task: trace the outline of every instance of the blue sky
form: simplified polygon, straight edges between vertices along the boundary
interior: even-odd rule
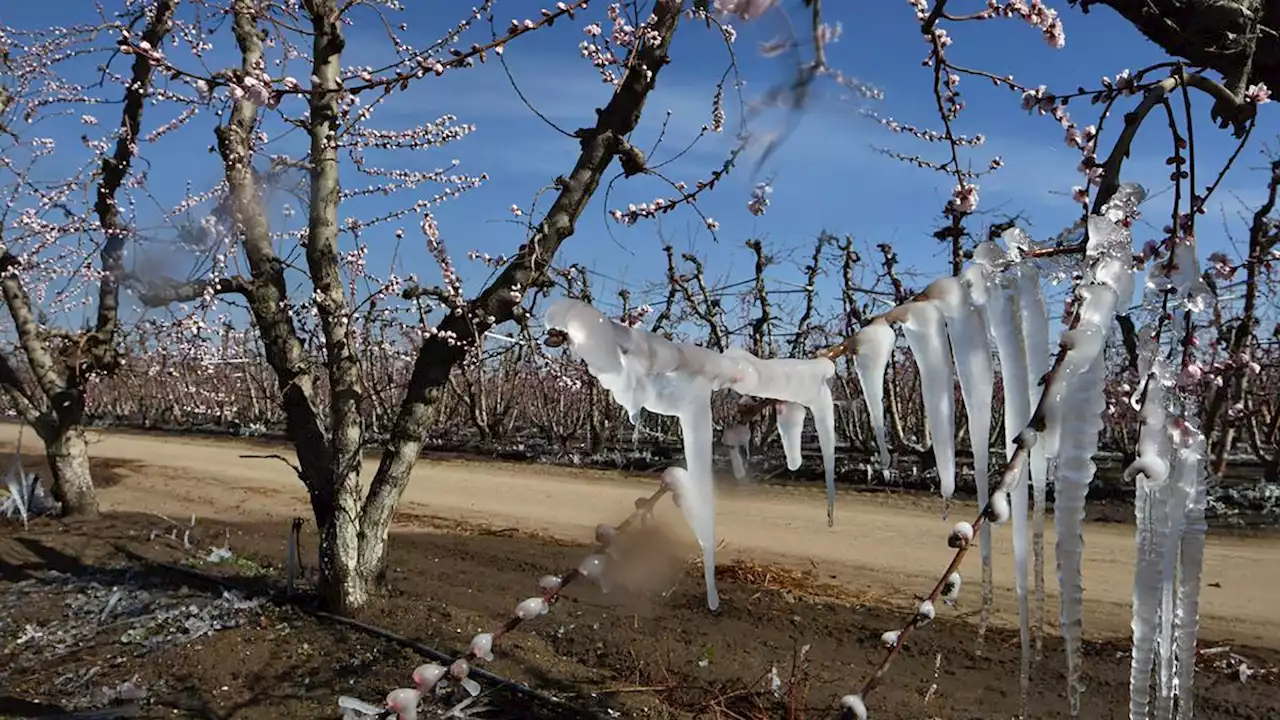
[[[843,37],[828,49],[830,64],[884,90],[884,100],[866,104],[842,101],[829,83],[785,145],[761,170],[775,181],[771,207],[762,218],[746,212],[754,178],[746,162],[700,203],[702,212],[720,222],[717,241],[706,231],[699,216],[687,209],[625,228],[606,217],[609,210],[671,194],[655,179],[619,180],[606,200],[604,184],[560,253],[560,265],[576,262],[592,270],[601,305],[612,306],[617,287],[633,288],[640,301],[661,299],[640,290],[663,275],[663,240],[704,257],[710,278],[732,283],[749,277],[752,258],[742,241],[761,237],[775,256],[794,259],[776,277],[793,281],[816,233],[852,234],[864,248],[890,241],[906,265],[928,275],[945,272],[945,251],[931,236],[954,181],[883,156],[876,149],[886,147],[942,161],[946,148],[892,134],[856,113],[860,106],[920,126],[939,128],[932,92],[932,69],[920,66],[927,47],[907,2],[827,3],[828,20],[843,24]],[[472,292],[480,287],[490,271],[464,257],[472,249],[495,255],[514,252],[525,236],[508,208],[529,205],[538,191],[572,167],[578,145],[534,115],[517,96],[497,62],[424,80],[386,102],[373,124],[390,129],[412,127],[450,113],[476,130],[441,149],[402,151],[377,163],[421,170],[459,164],[453,172],[488,173],[489,181],[434,210],[444,238]],[[1034,237],[1051,235],[1079,214],[1067,194],[1078,181],[1078,153],[1064,144],[1062,130],[1053,120],[1021,111],[1018,95],[970,77],[961,83],[967,105],[956,131],[987,136],[987,145],[966,152],[977,170],[998,154],[1004,169],[980,181],[982,209],[1023,214]],[[1084,16],[1061,0],[1049,1],[1063,15],[1068,43],[1062,51],[1049,48],[1038,30],[1016,19],[950,25],[952,61],[1063,91],[1098,86],[1100,77],[1166,60],[1162,52],[1104,7]],[[524,96],[550,121],[568,130],[590,125],[612,90],[577,50],[586,22],[605,21],[606,3],[596,2],[576,19],[513,41],[504,56]],[[649,161],[663,161],[685,146],[710,119],[713,88],[730,61],[717,32],[687,21],[681,30],[633,143],[649,151],[670,112],[663,141]],[[203,110],[200,120],[144,149],[152,190],[162,207],[185,198],[188,183],[199,192],[219,179],[218,158],[210,154],[212,113]],[[1264,184],[1262,147],[1278,130],[1273,104],[1264,107],[1254,141],[1220,192],[1199,232],[1205,253],[1228,242],[1224,222],[1240,232],[1239,213],[1260,201]],[[784,60],[760,58],[756,47],[786,29],[784,18],[775,15],[754,23],[737,23],[736,61],[748,100],[786,78],[791,68]],[[440,276],[418,229],[418,216],[404,219],[405,240],[397,246],[391,224],[365,233],[371,270],[381,274],[393,260],[432,283]],[[1145,128],[1126,167],[1126,179],[1142,182],[1154,194],[1167,190],[1168,133],[1160,117]],[[694,184],[720,165],[732,147],[739,119],[730,89],[726,134],[707,138],[663,170],[668,177]],[[55,3],[21,3],[5,10],[4,24],[27,28],[94,20],[94,2],[66,0]],[[48,123],[39,130],[60,142],[54,173],[81,162],[87,153],[77,138],[86,131],[107,132],[118,120],[110,106],[91,109],[102,125],[87,129],[74,116]],[[374,64],[394,56],[380,24],[364,9],[348,32],[347,64]],[[410,2],[411,9],[390,17],[408,25],[404,40],[422,46],[440,35],[457,15],[440,12],[444,3]],[[1208,122],[1208,103],[1197,97],[1197,154],[1203,179],[1212,176],[1235,142]],[[374,217],[436,192],[422,187],[415,193],[346,203],[343,214]],[[498,0],[495,13],[501,19],[536,16],[540,5],[522,0]],[[1149,223],[1137,230],[1137,243],[1154,238],[1165,221],[1167,203],[1149,208]],[[231,35],[224,29],[215,41],[210,65],[235,63]],[[154,129],[177,112],[164,107],[149,108],[144,130]],[[1082,103],[1070,106],[1082,125],[1096,122],[1098,107]],[[482,22],[459,45],[488,41],[490,28]],[[199,68],[186,50],[168,50],[181,67]],[[768,118],[751,129],[762,134],[778,128],[778,118]],[[834,264],[822,286],[836,303]],[[279,140],[277,152],[296,150],[300,137]],[[984,2],[953,2],[955,12],[978,10]],[[150,224],[158,217],[142,203],[139,220]],[[976,232],[999,215],[969,221]],[[369,182],[348,172],[346,187]],[[168,259],[169,270],[180,275],[182,260]],[[300,65],[291,72],[306,81]]]

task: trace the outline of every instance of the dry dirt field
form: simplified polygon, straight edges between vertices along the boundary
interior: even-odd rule
[[[653,533],[648,554],[666,558],[667,575],[649,577],[646,592],[612,592],[574,585],[550,615],[521,628],[485,668],[570,701],[593,717],[834,718],[834,698],[855,688],[880,659],[880,633],[899,626],[916,593],[926,592],[950,557],[940,503],[903,496],[841,492],[834,528],[826,528],[822,493],[812,488],[724,488],[717,509],[723,607],[717,616],[706,611],[691,547],[674,508],[665,502],[657,514],[675,542]],[[538,576],[576,565],[599,522],[617,522],[657,484],[653,477],[488,462],[420,460],[393,529],[389,596],[376,601],[360,619],[451,654],[463,651],[472,633],[497,626],[518,600],[533,594]],[[238,562],[201,568],[251,591],[278,581],[292,516],[309,516],[303,487],[280,460],[240,457],[288,451],[256,442],[94,432],[92,449],[105,517],[93,523],[0,525],[0,597],[31,585],[48,569],[158,588],[201,584],[170,569],[138,565],[134,552],[170,565],[191,560],[178,543],[150,537],[196,514],[193,542],[203,550],[227,542]],[[58,600],[0,606],[0,692],[0,717],[55,716],[70,675],[91,673],[80,685],[102,687],[130,681],[149,692],[137,717],[335,717],[339,693],[377,700],[408,679],[420,656],[394,643],[316,619],[287,605],[264,604],[250,622],[188,643],[141,650],[103,637],[70,649],[48,663],[36,662],[17,636],[65,614]],[[873,718],[1008,718],[1017,711],[1017,648],[1012,623],[1008,533],[997,531],[997,623],[982,657],[974,652],[978,557],[971,553],[962,569],[967,583],[957,608],[940,610],[939,621],[914,636],[872,702]],[[1280,548],[1277,538],[1211,533],[1204,571],[1201,648],[1228,646],[1257,672],[1243,683],[1228,652],[1203,656],[1196,682],[1199,718],[1280,718],[1280,631],[1273,620],[1280,579],[1274,569]],[[1086,531],[1086,718],[1127,718],[1127,646],[1133,527],[1115,523],[1090,523]],[[1063,717],[1063,660],[1052,635],[1057,599],[1050,593],[1050,636],[1033,676],[1031,717]],[[486,717],[567,717],[568,710],[541,708],[497,692]],[[28,434],[22,451],[29,467],[40,466],[42,447]],[[0,451],[13,452],[18,428],[0,424]],[[775,666],[783,682],[780,700],[771,692],[768,676]],[[795,655],[808,644],[807,670],[793,671]],[[977,510],[962,503],[952,509],[952,522]],[[308,524],[303,546],[310,555],[316,540]]]

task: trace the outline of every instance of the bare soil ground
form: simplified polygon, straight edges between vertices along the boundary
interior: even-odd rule
[[[841,493],[834,528],[825,527],[822,493],[808,488],[725,488],[718,511],[723,609],[717,616],[706,611],[691,545],[674,509],[664,503],[658,517],[671,533],[645,536],[650,569],[635,593],[574,586],[548,616],[519,629],[486,668],[597,712],[613,709],[623,717],[785,717],[788,704],[809,718],[833,717],[834,698],[857,687],[880,659],[879,635],[900,624],[916,593],[926,592],[951,555],[937,504],[883,494]],[[636,497],[653,492],[654,478],[499,463],[422,460],[397,517],[389,562],[391,593],[370,606],[360,619],[449,653],[462,652],[472,634],[500,623],[517,601],[534,593],[537,576],[576,565],[597,523],[621,521]],[[267,604],[241,625],[189,642],[142,650],[105,632],[49,664],[38,663],[17,638],[27,629],[58,622],[71,601],[51,591],[46,602],[20,604],[0,620],[0,717],[47,716],[66,700],[65,677],[92,670],[94,687],[115,687],[128,680],[147,691],[142,717],[335,717],[339,693],[376,700],[403,684],[421,657],[394,643],[314,618],[290,606]],[[48,570],[171,591],[199,583],[165,568],[139,564],[130,551],[170,564],[191,561],[179,543],[151,538],[152,532],[197,514],[193,541],[204,550],[227,541],[238,562],[201,568],[240,583],[246,594],[274,582],[284,561],[289,518],[309,516],[304,490],[280,460],[240,457],[288,451],[260,443],[95,433],[92,449],[106,516],[91,524],[36,522],[29,531],[0,525],[0,599],[21,583],[43,582]],[[1280,631],[1270,622],[1280,580],[1271,570],[1280,545],[1276,538],[1210,534],[1202,602],[1202,648],[1228,645],[1258,673],[1243,683],[1227,652],[1203,656],[1196,684],[1198,715],[1209,719],[1280,717]],[[1017,711],[1018,642],[1011,632],[1011,575],[997,563],[997,622],[982,657],[975,653],[977,554],[965,560],[966,589],[959,604],[910,641],[872,703],[875,718],[1011,718]],[[1133,528],[1116,523],[1091,523],[1086,530],[1087,693],[1082,718],[1127,718],[1128,627]],[[1031,717],[1063,717],[1063,659],[1052,628],[1043,659],[1032,672]],[[566,717],[563,710],[532,707],[498,692],[494,717]],[[29,466],[39,466],[41,448],[28,434],[23,449]],[[0,451],[13,451],[17,427],[2,425]],[[807,644],[808,670],[792,676],[793,657]],[[767,675],[776,665],[785,697],[774,700]],[[997,532],[997,559],[1009,558],[1008,532]],[[968,518],[977,509],[961,504],[951,512]],[[316,543],[308,526],[306,551]],[[1057,599],[1050,594],[1051,626]]]

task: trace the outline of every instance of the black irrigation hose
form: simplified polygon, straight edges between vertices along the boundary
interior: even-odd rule
[[[456,658],[446,653],[386,629],[353,619],[312,608],[294,600],[284,597],[283,593],[250,592],[249,593],[295,609],[310,616],[343,625],[392,642],[412,650],[427,659],[446,664],[452,663]],[[575,706],[565,701],[518,682],[472,666],[469,675],[494,686],[494,689],[503,689],[559,710],[566,711],[573,717],[603,720],[602,716]],[[188,576],[224,589],[246,592],[245,588],[213,575],[188,567],[158,561],[116,543],[117,551],[135,561]]]

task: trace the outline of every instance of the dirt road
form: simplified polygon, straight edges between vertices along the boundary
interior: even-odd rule
[[[720,493],[717,534],[725,543],[721,557],[742,556],[815,568],[830,580],[890,601],[904,601],[928,589],[951,557],[944,541],[951,525],[934,512],[905,501],[844,492],[837,501],[835,528],[826,528],[823,496],[816,489],[732,488]],[[305,491],[290,469],[277,459],[243,459],[242,454],[291,453],[257,443],[94,432],[90,440],[93,457],[117,461],[121,481],[101,491],[105,511],[146,511],[227,521],[253,520],[308,515]],[[635,498],[653,491],[654,480],[609,473],[501,463],[423,460],[418,464],[400,510],[407,516],[419,514],[539,531],[581,542],[591,537],[597,523],[617,521],[627,514]],[[1204,639],[1280,647],[1280,633],[1271,616],[1275,597],[1280,593],[1280,576],[1270,570],[1280,556],[1280,540],[1215,536],[1211,534],[1206,552],[1201,613]],[[1086,634],[1095,638],[1128,634],[1132,579],[1133,527],[1091,523],[1085,531]],[[996,531],[997,622],[1013,623],[1010,532],[1002,527]],[[1047,564],[1050,623],[1056,615],[1055,578],[1051,549]],[[965,559],[966,587],[973,588],[980,569],[976,552]],[[17,438],[17,425],[0,424],[0,446],[11,450]],[[966,592],[961,611],[975,610],[978,593]],[[953,509],[953,521],[977,511],[968,505]],[[38,441],[26,434],[26,452],[41,452]],[[660,514],[674,517],[678,512],[665,503]],[[377,459],[366,460],[366,477],[372,474]]]

